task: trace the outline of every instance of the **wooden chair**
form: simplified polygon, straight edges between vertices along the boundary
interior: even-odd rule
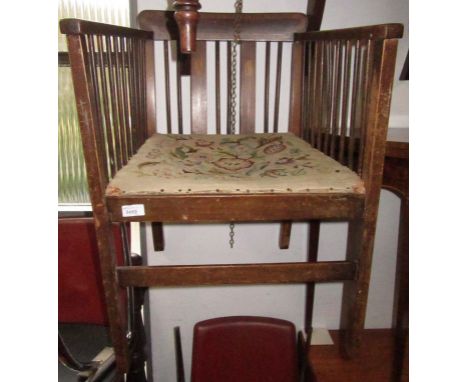
[[[90,192],[100,253],[100,260],[111,332],[118,368],[122,374],[129,371],[132,340],[128,339],[118,296],[121,288],[134,287],[280,283],[307,283],[306,329],[310,326],[314,282],[344,281],[342,324],[347,329],[344,353],[352,357],[358,349],[364,323],[395,62],[397,39],[402,36],[402,25],[391,24],[327,31],[310,31],[322,15],[293,13],[269,14],[198,14],[194,8],[179,15],[179,23],[198,21],[195,52],[188,56],[177,54],[174,83],[167,74],[171,42],[179,38],[172,12],[144,11],[138,17],[141,30],[70,19],[61,21],[61,30],[67,37]],[[161,223],[242,222],[283,221],[279,246],[287,248],[291,221],[311,221],[308,262],[296,263],[183,266],[116,266],[111,223],[129,221],[153,222],[158,241],[162,238]],[[223,87],[220,78],[225,44],[232,45],[235,20],[240,24],[239,136],[224,136],[230,118],[222,118]],[[347,261],[317,262],[318,222],[324,220],[349,221]],[[279,133],[280,107],[286,100],[279,97],[284,79],[283,49],[288,45],[291,51],[288,135]],[[156,126],[155,101],[166,98],[167,123]],[[267,79],[265,87],[257,92],[255,67],[264,65],[267,78],[275,79],[273,87]],[[214,98],[215,135],[207,135],[209,97]],[[183,105],[181,81],[190,77],[190,105]],[[255,124],[256,110],[265,110],[261,128]],[[269,52],[263,62],[256,62],[259,46]],[[190,126],[184,126],[183,110],[190,110]],[[265,94],[263,104],[255,104],[256,93]],[[211,75],[214,86],[213,92],[206,85]],[[156,92],[156,84],[162,84],[163,91]],[[227,72],[233,66],[227,56]],[[162,46],[156,50],[155,66],[155,40]],[[197,135],[180,135],[185,130]]]

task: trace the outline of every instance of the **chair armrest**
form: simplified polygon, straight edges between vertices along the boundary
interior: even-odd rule
[[[359,39],[378,40],[401,38],[402,37],[404,28],[402,24],[394,23],[389,24],[382,24],[376,25],[342,29],[308,32],[295,34],[295,40],[300,41],[304,40],[308,41],[315,40],[355,40]]]
[[[130,28],[108,24],[89,21],[71,18],[67,19],[62,19],[60,22],[60,31],[64,34],[71,35],[96,34],[110,36],[131,37],[149,39],[153,39],[153,32],[138,29]]]

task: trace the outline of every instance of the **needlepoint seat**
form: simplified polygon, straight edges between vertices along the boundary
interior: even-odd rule
[[[310,146],[310,144],[290,133],[279,133],[275,134],[244,134],[233,136],[211,135],[154,134],[145,143],[123,168],[119,170],[106,189],[106,196],[113,196],[185,194],[211,194],[215,193],[232,194],[259,193],[333,193],[360,194],[364,193],[364,187],[361,179],[355,172]]]

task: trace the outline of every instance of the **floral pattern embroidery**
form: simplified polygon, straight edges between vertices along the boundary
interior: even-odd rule
[[[131,159],[128,164],[118,171],[107,187],[108,196],[152,194],[235,193],[310,192],[324,192],[328,193],[347,192],[364,193],[364,184],[357,174],[319,151],[312,148],[309,144],[290,133],[229,135],[228,136],[216,135],[190,135],[156,134],[149,138]]]
[[[188,136],[172,134],[166,134],[160,147],[154,147],[145,156],[146,161],[139,164],[137,172],[139,176],[156,176],[166,178],[176,178],[191,174],[201,178],[210,177],[216,177],[224,179],[259,176],[262,177],[275,178],[287,176],[296,176],[305,174],[307,168],[313,168],[314,164],[310,158],[310,154],[295,146],[290,136],[278,134],[272,135],[224,136],[219,139],[210,139],[210,136]]]

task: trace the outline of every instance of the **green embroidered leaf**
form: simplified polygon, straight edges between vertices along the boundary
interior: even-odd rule
[[[186,159],[187,157],[186,153],[184,152],[182,147],[177,147],[173,153],[175,156],[181,159]]]

